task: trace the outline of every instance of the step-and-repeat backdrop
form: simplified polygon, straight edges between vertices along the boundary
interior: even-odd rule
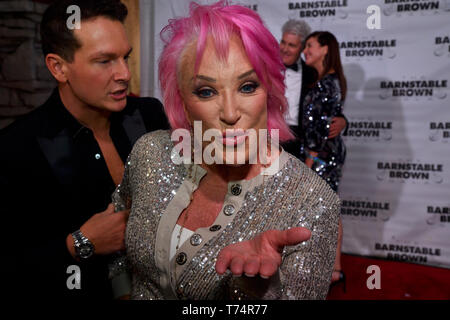
[[[306,20],[313,30],[329,30],[336,36],[340,44],[341,56],[348,85],[348,91],[344,112],[350,124],[346,135],[347,157],[339,193],[342,203],[341,211],[344,229],[343,252],[348,253],[443,267],[450,267],[450,65],[450,0],[335,0],[323,1],[242,0],[232,2],[245,5],[259,13],[269,29],[277,39],[281,39],[281,26],[290,18]],[[140,76],[153,86],[149,92],[160,98],[156,72],[157,60],[162,48],[159,33],[171,17],[186,15],[190,1],[184,0],[140,0],[143,11],[153,23],[145,22],[141,37],[150,45],[142,52],[153,59]],[[201,3],[211,3],[215,1],[197,1]]]

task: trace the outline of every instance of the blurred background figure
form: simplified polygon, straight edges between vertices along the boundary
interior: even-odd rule
[[[345,145],[340,135],[330,139],[329,135],[332,118],[342,114],[347,86],[340,58],[339,45],[334,35],[326,31],[316,31],[307,37],[304,51],[305,63],[317,72],[317,80],[311,87],[304,100],[302,123],[303,134],[302,149],[305,156],[305,164],[319,174],[337,193],[342,169],[346,155]],[[334,271],[333,272],[332,281],[345,280],[345,276],[341,269],[340,256],[342,237],[342,224],[340,219],[339,224],[339,239]]]
[[[290,19],[282,26],[282,38],[279,44],[282,61],[286,68],[285,79],[286,90],[285,94],[288,101],[289,108],[285,115],[285,119],[296,138],[283,144],[284,149],[298,158],[304,161],[304,156],[301,152],[302,139],[303,135],[302,130],[303,102],[306,94],[316,80],[317,76],[314,68],[308,65],[301,59],[301,55],[307,36],[311,33],[311,29],[305,20],[300,20]],[[333,138],[340,134],[348,124],[342,113],[333,117],[330,125],[329,138]]]

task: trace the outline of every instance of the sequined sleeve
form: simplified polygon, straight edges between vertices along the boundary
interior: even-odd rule
[[[125,210],[131,208],[131,197],[129,181],[130,170],[130,166],[132,162],[132,154],[130,154],[127,159],[125,164],[125,168],[124,175],[121,182],[117,187],[112,196],[112,201],[114,205],[116,212]]]
[[[124,296],[129,295],[131,291],[131,279],[129,271],[129,264],[127,260],[125,252],[118,252],[111,255],[108,265],[109,272],[108,277],[110,279],[114,298],[118,298]],[[133,161],[133,149],[130,155],[129,155],[125,164],[125,168],[124,175],[121,182],[112,195],[112,202],[115,208],[115,212],[131,209],[130,175],[131,165]]]
[[[333,195],[333,201],[329,201],[323,198],[319,198],[317,203],[313,204],[313,213],[307,216],[304,221],[299,221],[298,226],[302,226],[308,228],[312,234],[310,239],[294,247],[288,247],[284,249],[282,264],[280,268],[280,277],[283,284],[282,294],[280,299],[325,299],[327,295],[330,283],[336,252],[339,209],[339,200]]]
[[[269,279],[265,280],[258,277],[251,278],[245,277],[233,278],[230,285],[234,294],[230,299],[297,300],[322,300],[326,298],[329,288],[335,258],[337,242],[338,222],[340,203],[336,195],[328,186],[322,185],[322,188],[313,190],[305,206],[296,209],[297,213],[293,215],[293,220],[285,222],[292,227],[304,227],[311,231],[311,238],[295,246],[285,247],[282,254],[282,263],[277,273]],[[322,195],[317,198],[317,194]]]
[[[304,131],[305,144],[308,149],[313,151],[320,152],[323,148],[327,140],[329,133],[329,126],[333,117],[342,115],[342,111],[341,94],[339,84],[335,75],[327,75],[322,79],[308,93],[305,99],[304,106],[304,112],[302,120],[302,124]]]

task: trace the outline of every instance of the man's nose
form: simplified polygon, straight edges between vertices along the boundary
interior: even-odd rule
[[[119,81],[124,81],[128,82],[131,78],[131,75],[128,64],[128,61],[124,59],[120,59],[116,65],[115,73],[114,76],[114,80]]]

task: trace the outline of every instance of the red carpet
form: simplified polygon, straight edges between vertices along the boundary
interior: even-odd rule
[[[343,269],[346,275],[346,293],[342,282],[331,288],[327,300],[450,300],[450,269],[440,268],[402,262],[397,262],[381,259],[366,258],[364,257],[344,254],[341,256]],[[380,267],[381,281],[381,289],[375,289],[369,290],[366,283],[368,278],[374,273],[366,273],[367,267],[371,265],[376,265]]]

